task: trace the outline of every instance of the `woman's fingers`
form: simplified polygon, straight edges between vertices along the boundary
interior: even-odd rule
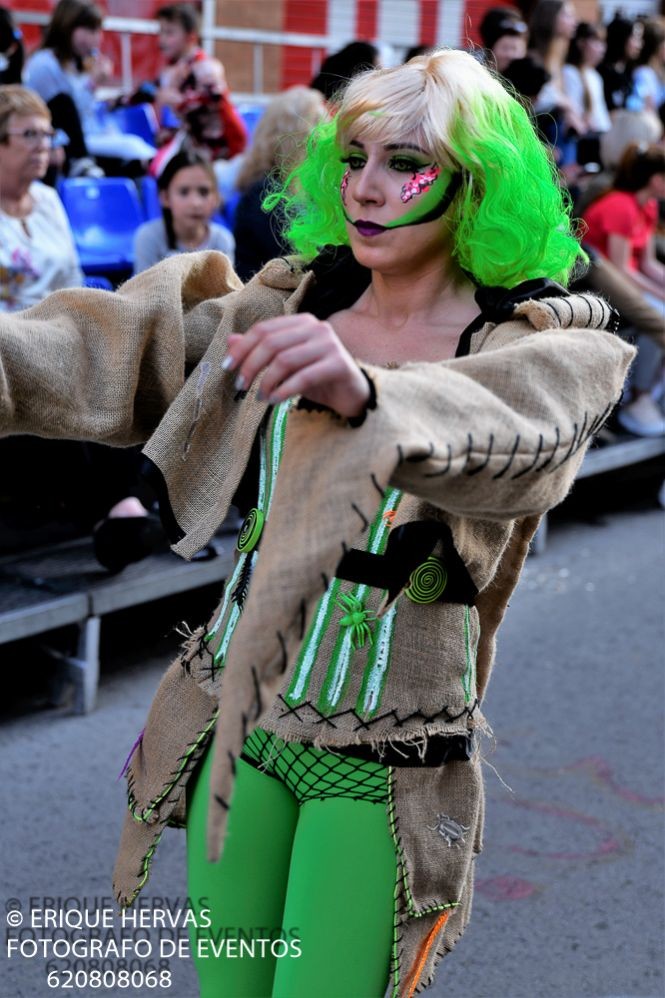
[[[282,317],[255,324],[244,335],[230,334],[228,352],[224,363],[225,369],[236,372],[236,385],[241,390],[247,390],[259,372],[270,365],[276,356],[302,342],[321,345],[328,342],[331,346],[335,335],[330,327],[309,315],[298,315]]]
[[[293,329],[280,332],[273,331],[259,340],[248,350],[244,343],[244,356],[239,358],[235,367],[236,373],[236,386],[242,390],[247,390],[260,372],[271,365],[283,353],[288,352],[297,346],[307,344],[311,346],[318,347],[317,341],[306,331],[299,329]]]
[[[228,339],[228,352],[223,365],[226,371],[235,371],[237,390],[248,390],[260,372],[264,372],[261,380],[259,398],[275,403],[299,394],[335,410],[342,416],[356,416],[361,412],[369,395],[368,385],[359,368],[330,325],[309,314],[279,317],[255,324],[245,334],[231,334]]]
[[[310,340],[305,340],[287,349],[283,349],[275,353],[266,367],[266,371],[261,381],[258,396],[261,400],[271,399],[274,395],[277,388],[299,371],[322,359],[321,344]]]

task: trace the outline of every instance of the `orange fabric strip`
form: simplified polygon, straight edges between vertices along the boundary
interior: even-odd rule
[[[446,923],[450,915],[450,911],[445,911],[441,913],[433,927],[428,934],[421,948],[421,953],[416,959],[415,965],[408,978],[412,982],[408,987],[408,993],[406,998],[412,998],[423,968],[432,945],[440,931]]]

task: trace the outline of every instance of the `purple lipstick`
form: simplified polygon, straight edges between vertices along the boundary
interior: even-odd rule
[[[376,236],[387,230],[386,227],[370,221],[359,219],[353,223],[361,236],[366,237],[371,237]]]

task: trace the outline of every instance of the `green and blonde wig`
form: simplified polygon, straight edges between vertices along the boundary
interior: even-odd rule
[[[351,138],[384,144],[409,141],[424,147],[441,167],[463,172],[463,183],[441,223],[450,232],[455,260],[478,284],[511,287],[531,278],[546,277],[566,284],[577,259],[586,259],[573,233],[567,196],[562,192],[551,156],[538,138],[526,111],[483,66],[467,53],[455,50],[440,50],[395,68],[370,71],[354,78],[347,87],[333,121],[320,123],[309,136],[306,158],[263,203],[267,211],[281,205],[287,220],[285,235],[297,255],[310,262],[326,245],[349,245],[339,188],[345,167],[341,160]]]

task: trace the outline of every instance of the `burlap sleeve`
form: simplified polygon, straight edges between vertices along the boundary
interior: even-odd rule
[[[625,375],[635,351],[615,335],[596,329],[560,329],[515,336],[511,343],[502,342],[493,350],[491,338],[481,353],[440,364],[412,365],[397,371],[376,371],[378,407],[394,429],[387,434],[395,443],[396,458],[390,478],[391,483],[454,514],[502,520],[542,513],[562,501],[571,486],[589,441],[620,398]]]
[[[89,289],[71,289],[55,292],[38,305],[17,314],[0,314],[0,434],[25,433],[43,436],[97,441],[124,446],[146,441],[183,385],[186,363],[199,361],[219,326],[231,292],[241,292],[242,285],[224,254],[213,252],[173,256],[127,282],[115,293]]]

